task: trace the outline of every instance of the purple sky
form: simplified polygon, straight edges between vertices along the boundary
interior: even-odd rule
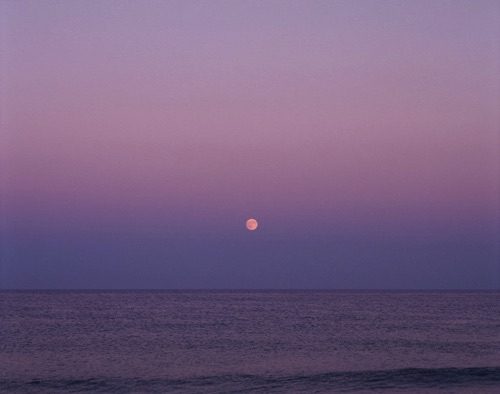
[[[0,3],[0,127],[1,288],[321,288],[500,289],[499,224],[500,2],[487,1],[182,1],[4,1]],[[246,231],[245,221],[254,216],[260,223],[255,232]]]

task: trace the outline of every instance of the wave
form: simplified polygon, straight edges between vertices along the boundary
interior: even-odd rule
[[[175,379],[171,378],[99,378],[77,379],[41,379],[19,380],[0,379],[0,392],[104,392],[108,393],[135,392],[198,392],[209,393],[238,392],[318,392],[407,391],[428,391],[446,389],[473,391],[500,388],[500,367],[477,367],[475,368],[412,368],[370,371],[349,371],[314,374],[284,375],[267,375],[233,374],[206,376],[195,376]]]

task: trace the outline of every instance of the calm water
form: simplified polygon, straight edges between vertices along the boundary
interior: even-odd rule
[[[181,393],[266,392],[480,392],[500,392],[500,292],[305,292],[210,291],[8,292],[0,292],[0,392],[177,392]]]

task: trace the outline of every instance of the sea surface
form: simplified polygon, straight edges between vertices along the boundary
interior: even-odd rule
[[[295,393],[365,392],[444,393],[500,393],[500,292],[301,291],[1,291],[0,296],[0,392],[29,393],[84,392],[129,393]]]

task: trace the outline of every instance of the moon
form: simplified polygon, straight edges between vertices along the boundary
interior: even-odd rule
[[[258,225],[258,221],[252,218],[246,221],[246,228],[251,231],[253,231],[257,229]]]

